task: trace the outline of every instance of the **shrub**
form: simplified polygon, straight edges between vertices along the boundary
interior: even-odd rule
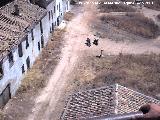
[[[124,16],[112,16],[114,15],[102,16],[100,19],[105,23],[110,23],[114,25],[112,26],[118,27],[116,28],[121,29],[123,30],[131,33],[137,35],[141,36],[145,38],[153,38],[157,37],[159,33],[158,30],[159,32],[159,28],[154,22],[154,21],[148,18],[141,14],[137,13],[128,13]]]

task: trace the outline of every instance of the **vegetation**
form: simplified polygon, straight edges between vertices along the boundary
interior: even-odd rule
[[[103,3],[98,6],[98,7],[101,13],[102,12],[135,12],[136,10],[132,7],[127,5],[121,4],[103,4]]]
[[[60,47],[62,46],[63,34],[66,31],[64,30],[55,30],[53,34],[53,36],[51,40],[43,50],[41,55],[40,56],[36,61],[32,68],[27,73],[18,91],[19,93],[21,92],[25,92],[31,90],[38,90],[38,88],[42,88],[44,87],[46,83],[53,71],[56,65],[59,60],[59,57],[61,49]]]
[[[92,56],[86,56],[78,63],[73,72],[73,76],[74,75],[72,82],[71,80],[69,84],[68,89],[74,88],[74,91],[81,90],[89,89],[97,87],[104,86],[110,84],[118,83],[127,87],[131,88],[135,90],[143,93],[147,95],[152,95],[150,96],[156,97],[157,94],[159,94],[160,88],[159,89],[160,83],[160,55],[151,54],[149,55],[141,54],[143,55],[131,55],[133,54],[127,55],[120,54],[117,56],[106,56],[100,59]]]
[[[69,21],[71,21],[73,19],[74,15],[72,12],[67,12],[66,14],[65,12],[64,19],[64,20]]]
[[[99,19],[105,23],[109,23],[118,28],[131,33],[137,35],[141,36],[145,38],[153,38],[157,37],[159,33],[158,30],[159,32],[159,28],[154,22],[154,21],[148,18],[141,14],[137,13],[127,13],[125,16],[121,15],[123,16],[118,15],[120,16],[109,15],[107,16],[103,16]]]

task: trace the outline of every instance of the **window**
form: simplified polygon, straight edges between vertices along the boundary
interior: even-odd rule
[[[13,65],[14,61],[13,57],[13,53],[11,51],[8,56],[10,67]]]
[[[58,4],[57,6],[57,11],[58,9]]]
[[[22,74],[25,73],[24,63],[21,68],[22,70]]]
[[[38,49],[40,52],[40,42],[38,42]]]
[[[34,36],[33,29],[31,31],[32,42],[34,40]]]
[[[30,60],[29,55],[26,60],[27,68],[28,69],[30,69]]]
[[[7,86],[0,95],[0,108],[3,108],[9,100],[10,99],[11,99],[10,86],[10,84],[7,85]]]
[[[60,2],[59,4],[59,13],[60,11]]]
[[[53,20],[53,11],[51,9],[51,15]]]
[[[56,11],[56,7],[54,5],[54,14]]]
[[[41,34],[43,34],[43,30],[42,21],[40,21],[40,26]]]
[[[51,14],[50,16],[50,10],[49,13],[49,21],[50,19]]]
[[[22,57],[23,55],[22,44],[21,43],[18,45],[18,49],[19,57]]]
[[[3,76],[3,71],[2,62],[0,62],[0,80]]]
[[[41,46],[43,49],[44,45],[44,38],[42,34],[41,39]]]
[[[54,23],[52,23],[52,32],[54,29]]]
[[[28,36],[26,36],[26,49],[29,47]]]

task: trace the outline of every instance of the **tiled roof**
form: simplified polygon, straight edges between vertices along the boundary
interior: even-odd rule
[[[90,90],[88,91],[80,92],[73,94],[67,103],[61,118],[63,120],[77,120],[87,118],[91,118],[103,116],[109,116],[115,114],[120,114],[124,113],[135,112],[139,110],[139,107],[147,103],[155,103],[160,104],[160,101],[157,100],[151,97],[149,97],[140,93],[136,92],[132,90],[117,84],[113,85],[111,85],[106,87],[95,89]]]
[[[46,10],[30,3],[24,0],[18,0],[13,2],[12,2],[0,8],[0,60],[1,60],[7,55],[10,50],[15,48],[22,40],[27,34],[28,31],[46,14]],[[12,13],[14,13],[14,5],[17,4],[20,12],[20,15],[18,16],[13,15]]]

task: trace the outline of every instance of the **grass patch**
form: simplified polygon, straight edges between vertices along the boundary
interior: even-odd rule
[[[66,12],[64,16],[64,20],[69,21],[71,21],[73,19],[74,15],[74,13],[70,12]]]
[[[24,79],[23,80],[21,85],[17,93],[26,92],[29,90],[38,90],[39,88],[43,88],[48,80],[50,76],[54,70],[55,67],[60,58],[61,46],[62,48],[63,35],[65,31],[66,30],[57,30],[59,29],[55,30],[51,40],[49,41],[47,45],[42,51],[42,52],[39,57],[36,61],[33,66],[27,73]]]
[[[123,16],[118,15],[120,16],[109,15],[107,16],[103,16],[100,18],[105,24],[108,23],[109,23],[118,28],[136,35],[138,35],[145,38],[156,38],[159,34],[159,27],[155,24],[153,20],[148,18],[141,14],[137,13],[127,13],[125,16],[121,15]]]
[[[99,7],[100,12],[134,12],[137,10],[132,7],[124,4],[103,4],[105,2],[107,1],[105,0],[100,1],[102,2],[102,4],[99,4],[98,9]]]
[[[100,59],[92,56],[86,56],[78,63],[73,72],[74,76],[72,81],[70,81],[68,88],[74,88],[74,91],[84,90],[104,86],[109,84],[118,83],[127,87],[131,88],[135,90],[143,93],[147,95],[152,95],[150,96],[156,97],[157,94],[159,94],[160,88],[160,55],[151,54],[149,55],[125,55],[121,54],[117,56],[107,56]]]

